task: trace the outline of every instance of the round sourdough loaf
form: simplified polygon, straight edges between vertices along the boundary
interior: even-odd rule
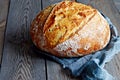
[[[39,49],[50,53],[56,56],[61,57],[76,57],[81,56],[92,53],[99,50],[104,48],[108,43],[110,39],[110,30],[109,26],[107,22],[101,14],[95,9],[90,6],[85,5],[80,3],[69,1],[63,1],[56,4],[52,5],[41,11],[33,21],[31,25],[30,32],[31,38],[33,42]]]

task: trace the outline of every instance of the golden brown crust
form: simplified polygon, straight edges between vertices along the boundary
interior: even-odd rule
[[[110,39],[110,31],[108,23],[106,21],[99,12],[97,12],[88,23],[84,25],[82,29],[80,29],[77,33],[73,34],[75,35],[73,36],[62,43],[58,44],[54,49],[56,52],[57,50],[59,55],[60,54],[61,56],[61,54],[66,56],[67,53],[67,56],[73,56],[71,57],[75,56],[73,57],[80,55],[78,56],[83,55],[89,54],[91,53],[104,48],[108,43]]]
[[[75,57],[84,55],[89,54],[96,51],[101,49],[105,47],[108,43],[110,39],[110,30],[109,26],[107,22],[99,12],[95,9],[89,6],[84,5],[84,4],[68,1],[64,1],[52,6],[50,6],[39,13],[39,14],[34,20],[32,23],[30,33],[31,33],[31,37],[35,45],[39,48],[52,54],[56,56],[63,57]]]
[[[74,2],[66,1],[64,3],[64,1],[60,3],[59,3],[54,7],[45,23],[44,27],[43,31],[44,29],[45,36],[49,44],[47,45],[50,46],[52,48],[56,46],[58,44],[65,41],[66,40],[79,29],[83,27],[83,25],[85,25],[96,12],[97,11],[89,6],[86,6],[86,5]]]
[[[39,48],[44,48],[42,46],[43,46],[45,42],[44,41],[43,28],[47,18],[48,18],[49,15],[55,5],[52,5],[48,7],[40,12],[33,21],[30,28],[30,34],[33,41],[35,45]],[[42,45],[41,45],[41,44],[42,44]]]

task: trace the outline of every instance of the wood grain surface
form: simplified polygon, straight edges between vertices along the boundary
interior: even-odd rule
[[[72,77],[71,77],[70,73],[67,72],[62,69],[60,65],[56,63],[45,58],[41,55],[36,54],[32,49],[31,44],[32,46],[32,42],[30,38],[29,31],[30,25],[32,21],[41,9],[42,9],[51,4],[52,4],[62,1],[60,0],[10,0],[10,4],[9,9],[8,18],[6,27],[5,40],[4,44],[2,61],[0,73],[0,80],[80,80]],[[88,4],[96,8],[100,11],[107,15],[118,29],[120,32],[120,15],[119,11],[116,7],[113,1],[114,0],[78,0],[76,1],[81,2],[87,4]],[[120,80],[120,58],[120,54],[117,54],[112,61],[106,64],[105,68],[114,76],[119,80]],[[104,3],[104,7],[103,5]]]
[[[114,0],[114,1],[116,8],[119,12],[120,14],[120,0]]]
[[[35,80],[46,80],[45,62],[46,61],[42,58],[36,56],[39,56],[35,54],[30,51],[31,43],[31,42],[29,34],[29,30],[30,24],[33,19],[36,15],[41,9],[41,0],[35,0],[37,1],[31,0],[11,0],[10,3],[10,7],[8,17],[6,32],[5,36],[5,40],[3,54],[1,69],[1,71],[0,76],[1,80]]]

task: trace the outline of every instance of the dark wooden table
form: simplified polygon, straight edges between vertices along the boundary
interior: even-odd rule
[[[5,26],[5,23],[6,25],[5,35],[5,39],[3,39],[4,30],[5,29],[0,27],[2,38],[0,39],[2,45],[4,41],[4,46],[0,48],[2,52],[2,60],[0,72],[0,80],[78,80],[78,79],[71,77],[71,75],[63,70],[60,66],[60,65],[41,56],[31,51],[31,47],[32,43],[30,38],[29,31],[31,21],[32,21],[38,12],[47,6],[51,4],[53,4],[57,2],[59,2],[62,0],[9,0],[3,0],[2,2],[9,8],[8,12],[6,8],[5,12],[1,15],[7,16],[7,20],[7,24],[6,21],[6,17],[5,20],[1,20],[0,22],[0,26]],[[110,18],[113,23],[117,28],[120,32],[120,17],[119,6],[116,8],[115,4],[114,4],[113,0],[78,0],[76,1],[81,2],[87,4],[88,4],[96,8],[102,12]],[[111,62],[107,63],[105,67],[109,72],[110,73],[119,80],[120,80],[120,54],[119,54],[114,57]],[[119,1],[115,3],[118,5],[119,5],[120,1],[118,0],[115,1]],[[0,4],[2,4],[1,1]],[[7,15],[7,13],[8,13],[8,16]],[[9,7],[8,5],[9,3]]]

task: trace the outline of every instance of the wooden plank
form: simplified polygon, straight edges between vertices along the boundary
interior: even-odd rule
[[[0,0],[0,65],[1,63],[2,50],[3,46],[4,34],[5,27],[7,15],[8,10],[9,0]]]
[[[45,62],[45,60],[37,55],[33,52],[31,51],[31,47],[32,43],[30,39],[29,31],[30,25],[31,22],[36,15],[41,9],[41,0],[11,0],[10,3],[9,15],[8,16],[7,27],[5,36],[5,40],[3,52],[3,56],[1,68],[0,79],[3,80],[38,80],[46,80]]]
[[[70,72],[67,71],[62,69],[60,65],[52,61],[47,60],[47,80],[80,80],[80,79],[73,77]]]
[[[112,58],[112,61],[106,64],[105,68],[109,71],[109,73],[113,75],[116,79],[116,80],[120,80],[120,75],[119,77],[120,73],[120,53],[118,56],[117,54],[114,58],[113,60]]]
[[[116,7],[119,11],[120,13],[120,0],[113,0],[115,4]]]

